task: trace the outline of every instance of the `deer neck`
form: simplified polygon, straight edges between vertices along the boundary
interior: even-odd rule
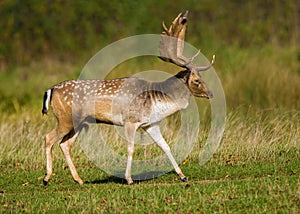
[[[186,82],[185,82],[181,79],[180,79],[175,76],[172,77],[162,82],[156,83],[152,83],[152,88],[154,89],[152,90],[164,92],[162,93],[169,98],[168,101],[173,103],[177,105],[178,110],[184,109],[188,106],[189,102],[189,98],[191,97],[191,94],[187,86]]]

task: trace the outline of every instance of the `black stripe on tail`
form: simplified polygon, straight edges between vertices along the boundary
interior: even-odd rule
[[[43,103],[42,114],[44,114],[42,115],[47,114],[49,107],[49,102],[51,102],[52,97],[52,93],[53,89],[51,89],[47,90],[44,94]]]

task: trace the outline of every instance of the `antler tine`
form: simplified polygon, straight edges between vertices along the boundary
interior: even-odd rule
[[[162,22],[162,24],[164,31],[163,30],[162,34],[167,34],[169,37],[169,31],[164,22]]]
[[[200,48],[195,55],[190,59],[191,63],[200,53]]]
[[[176,28],[178,24],[180,24],[179,20],[182,14],[183,13],[179,13],[177,17],[173,20],[171,25],[169,29],[169,32],[173,32],[174,35],[175,32],[173,31],[176,31]]]
[[[191,61],[191,64],[187,66],[191,71],[193,70],[198,72],[205,71],[209,69],[214,65],[215,61],[215,56],[214,54],[210,64],[206,66],[198,66],[194,65]],[[199,55],[197,54],[201,51],[198,51],[196,55]]]
[[[177,28],[178,23],[181,23],[177,20],[179,20],[182,14],[183,13],[179,13],[179,15],[173,20],[171,26],[170,24],[169,30],[166,26],[164,22],[162,22],[162,24],[164,31],[163,30],[162,34],[166,34],[174,37],[175,32],[173,31],[176,31],[176,26]]]
[[[181,12],[172,22],[172,23],[168,29],[163,21],[162,21],[163,30],[161,38],[159,45],[159,50],[161,55],[162,56],[158,57],[167,62],[170,62],[184,68],[186,68],[192,71],[198,71],[198,72],[207,70],[214,64],[215,60],[215,56],[214,55],[210,65],[204,66],[198,66],[193,64],[193,60],[197,57],[200,52],[200,49],[193,57],[189,58],[183,56],[185,33],[187,25],[187,20],[188,10],[182,16]]]

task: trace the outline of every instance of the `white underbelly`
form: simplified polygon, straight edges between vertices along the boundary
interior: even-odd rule
[[[166,103],[162,102],[156,102],[152,107],[152,111],[150,117],[150,123],[155,123],[160,121],[174,113],[178,111],[180,108],[173,102]]]

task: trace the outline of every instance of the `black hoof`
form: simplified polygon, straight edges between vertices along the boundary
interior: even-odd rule
[[[189,180],[185,177],[183,178],[181,178],[182,183],[183,182],[187,182]]]
[[[43,181],[43,185],[46,186],[48,185],[48,181],[44,180]]]

